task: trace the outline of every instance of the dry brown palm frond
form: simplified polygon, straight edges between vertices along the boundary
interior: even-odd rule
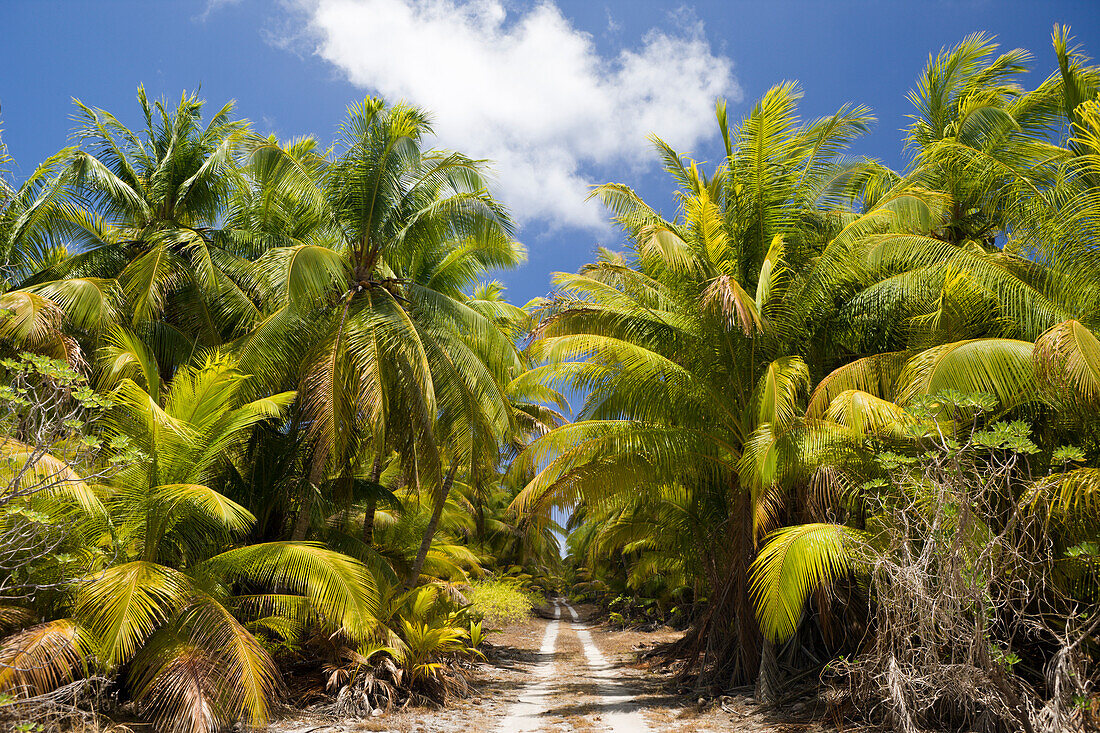
[[[722,317],[729,330],[738,329],[747,337],[764,331],[764,323],[755,299],[730,275],[721,275],[712,280],[704,292],[702,298],[703,307],[717,311]]]
[[[218,661],[204,650],[188,644],[181,644],[170,649],[160,648],[165,658],[159,667],[149,670],[151,674],[140,681],[137,691],[147,714],[157,722],[158,729],[167,733],[215,733],[231,721],[229,713],[220,703],[224,693],[220,688]]]
[[[59,619],[31,627],[9,637],[0,646],[0,690],[19,696],[27,696],[45,693],[74,680],[78,673],[83,674],[86,670],[86,661],[91,653],[90,641],[84,630],[70,619]]]
[[[13,630],[17,628],[24,628],[32,623],[34,619],[34,615],[32,611],[26,608],[15,606],[8,606],[0,605],[0,629],[9,630]]]

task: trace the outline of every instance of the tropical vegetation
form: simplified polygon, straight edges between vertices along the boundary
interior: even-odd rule
[[[651,624],[655,618],[689,626],[687,634],[667,651],[684,681],[703,691],[753,684],[759,699],[776,699],[782,681],[825,667],[824,679],[863,716],[900,730],[1066,730],[1097,706],[1087,667],[1097,656],[1097,397],[1100,384],[1096,255],[1100,74],[1059,27],[1052,38],[1058,68],[1032,90],[1022,84],[1031,56],[1021,49],[999,54],[992,38],[979,33],[930,58],[909,97],[914,107],[904,144],[910,162],[902,172],[847,152],[872,121],[869,109],[847,105],[821,120],[797,117],[798,85],[784,82],[768,91],[737,124],[719,101],[716,118],[726,155],[710,168],[653,139],[680,205],[670,219],[622,183],[595,189],[628,238],[625,252],[604,251],[579,273],[555,275],[555,291],[541,305],[530,351],[541,364],[520,379],[585,396],[578,418],[531,442],[516,466],[531,475],[514,503],[517,510],[537,512],[556,504],[575,505],[569,540],[578,592],[604,601],[618,623]]]
[[[715,108],[722,160],[708,166],[652,138],[678,205],[670,216],[619,182],[592,191],[624,232],[623,251],[603,249],[577,273],[554,273],[550,294],[519,307],[493,277],[525,260],[514,220],[489,188],[486,162],[434,147],[428,112],[371,98],[350,106],[334,145],[261,137],[227,105],[210,115],[196,94],[157,102],[138,89],[139,126],[78,101],[75,141],[16,182],[0,155],[0,358],[0,625],[0,711],[108,689],[128,714],[180,733],[262,725],[314,675],[337,714],[364,715],[396,705],[441,702],[463,687],[459,660],[479,658],[489,628],[524,618],[543,594],[564,593],[603,604],[613,625],[684,628],[660,653],[689,689],[708,695],[745,685],[772,702],[791,679],[818,679],[840,710],[906,733],[923,729],[1060,731],[1088,726],[1100,713],[1094,666],[1100,655],[1100,72],[1059,26],[1054,29],[1052,74],[1029,88],[1030,55],[977,33],[931,57],[911,92],[902,171],[851,152],[875,121],[869,108],[848,104],[822,119],[801,119],[797,83],[776,84],[737,121],[721,99]]]

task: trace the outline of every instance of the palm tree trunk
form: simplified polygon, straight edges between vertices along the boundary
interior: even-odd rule
[[[361,537],[363,542],[367,547],[371,547],[373,543],[373,536],[375,516],[377,505],[377,494],[372,494],[368,500],[364,518]],[[372,489],[377,489],[382,469],[382,458],[380,452],[375,458],[371,471],[370,480],[373,485]]]
[[[310,526],[313,506],[318,489],[324,475],[324,462],[315,460],[312,466],[307,487],[307,492],[302,502],[292,535],[292,541],[302,541],[306,539]]]
[[[754,680],[759,672],[762,637],[754,612],[754,607],[749,590],[749,571],[756,554],[753,517],[754,508],[750,491],[738,485],[738,497],[735,504],[738,516],[733,517],[732,526],[740,525],[735,531],[734,543],[736,548],[732,573],[734,580],[733,610],[737,625],[737,646],[739,653],[738,666],[741,671],[740,679],[746,682]]]
[[[759,671],[756,682],[754,695],[758,703],[773,704],[778,700],[779,688],[780,684],[778,663],[775,646],[770,640],[764,639],[762,647]]]
[[[728,685],[752,684],[759,674],[762,637],[757,624],[749,591],[748,570],[755,556],[750,495],[735,481],[728,489],[734,497],[730,504],[730,515],[720,536],[716,536],[701,558],[711,591],[704,611],[681,640],[669,648],[670,654],[683,656],[687,663],[682,669],[681,681],[693,680],[698,689],[715,684]]]
[[[424,563],[439,522],[444,507],[458,470],[458,462],[454,461],[448,471],[436,500],[430,520],[425,532],[416,558],[406,584],[409,589],[415,585],[423,568]]]
[[[305,540],[310,524],[310,519],[314,497],[314,491],[312,485],[310,485],[306,494],[303,498],[291,537],[292,541],[301,541]]]

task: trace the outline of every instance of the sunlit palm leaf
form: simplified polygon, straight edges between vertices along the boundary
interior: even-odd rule
[[[1037,395],[1035,373],[1032,358],[1033,345],[1027,342],[1005,339],[976,339],[946,344],[921,352],[908,361],[899,376],[897,394],[899,404],[904,405],[920,395],[931,395],[947,390],[955,390],[963,394],[986,393],[997,398],[1002,408],[1006,410],[1034,399]]]
[[[185,604],[190,596],[192,583],[189,578],[178,571],[146,561],[132,561],[103,570],[84,580],[78,588],[75,612],[77,621],[95,638],[104,655],[104,661],[112,667],[130,660],[145,640],[177,610]]]
[[[318,613],[330,624],[357,639],[366,639],[374,630],[377,614],[377,592],[374,579],[363,563],[313,543],[274,542],[247,546],[217,555],[204,563],[205,567],[230,577],[246,578],[269,587],[299,593],[307,597]]]
[[[88,662],[93,653],[94,644],[81,626],[69,619],[60,619],[24,629],[0,642],[0,690],[15,696],[30,696],[49,692],[87,672]]]
[[[1083,412],[1094,412],[1100,409],[1100,340],[1078,321],[1070,320],[1057,325],[1046,332],[1036,341],[1034,349],[1035,370],[1041,387],[1061,402]]]
[[[843,576],[857,567],[861,547],[868,541],[865,533],[842,525],[830,524],[808,524],[781,529],[769,536],[751,567],[752,593],[756,606],[757,618],[766,637],[776,643],[782,642],[794,633],[801,619],[806,600],[812,591]]]

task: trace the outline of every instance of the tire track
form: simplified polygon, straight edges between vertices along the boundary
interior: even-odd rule
[[[503,733],[539,731],[545,722],[544,715],[548,709],[548,697],[552,691],[555,666],[555,648],[560,626],[561,609],[558,602],[554,601],[554,619],[546,626],[539,652],[542,659],[532,674],[536,677],[521,693],[519,699],[511,707],[499,726],[499,730]]]
[[[544,730],[557,730],[553,718],[552,700],[561,694],[558,684],[556,647],[561,625],[562,603],[553,600],[554,618],[548,624],[544,633],[539,652],[541,659],[532,672],[533,679],[521,692],[497,727],[500,733],[531,733]],[[615,669],[607,660],[594,642],[588,625],[580,622],[578,613],[570,604],[564,603],[572,620],[569,628],[577,635],[583,650],[588,679],[595,685],[598,697],[599,725],[612,733],[651,733],[651,729],[632,693],[615,675]]]
[[[594,642],[588,626],[579,622],[579,616],[573,607],[566,602],[566,607],[570,613],[573,621],[572,626],[582,643],[587,664],[597,684],[601,700],[602,720],[612,733],[650,733],[651,730],[638,705],[634,701],[634,696],[616,677],[613,669]]]

